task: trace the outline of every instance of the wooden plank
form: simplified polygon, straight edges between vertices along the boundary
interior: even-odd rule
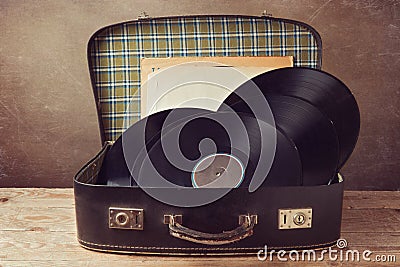
[[[68,267],[75,266],[84,267],[91,266],[96,267],[100,266],[117,267],[125,266],[128,267],[141,267],[156,266],[163,267],[167,266],[186,267],[190,266],[197,267],[213,266],[226,267],[231,267],[256,266],[254,267],[263,266],[287,266],[291,267],[300,266],[364,266],[372,267],[379,266],[396,266],[396,263],[389,263],[351,262],[347,263],[333,262],[314,262],[310,263],[300,262],[258,262],[252,265],[252,262],[247,264],[243,263],[239,263],[233,260],[227,261],[223,260],[204,263],[203,262],[199,263],[194,261],[177,261],[172,264],[168,262],[158,261],[160,260],[149,262],[150,261],[138,262],[127,259],[124,260],[114,261],[62,261],[33,261],[35,262],[20,261],[16,264],[10,261],[4,262],[0,265],[0,267],[18,266],[19,267],[34,267],[38,266],[43,267],[52,267],[56,266],[61,267]]]
[[[400,214],[399,210],[389,209],[352,209],[348,210],[344,209],[342,215],[342,232],[349,232],[368,233],[372,232],[379,233],[390,233],[394,232],[399,233],[400,231]]]
[[[76,231],[75,218],[75,210],[72,208],[67,208],[59,207],[61,208],[49,207],[9,207],[0,209],[2,216],[0,216],[0,230],[14,230],[19,231],[23,230],[30,231],[34,229],[37,229],[41,231],[62,231],[60,232],[69,231]]]
[[[397,262],[382,262],[384,263],[362,261],[358,262],[332,261],[327,260],[314,262],[302,261],[289,261],[281,262],[275,259],[272,262],[268,261],[259,261],[248,258],[242,261],[239,261],[235,258],[222,258],[204,261],[200,261],[197,259],[187,259],[183,257],[177,258],[173,261],[166,261],[159,257],[146,257],[146,260],[136,260],[137,256],[120,256],[124,258],[116,260],[102,260],[101,258],[96,260],[84,260],[80,261],[72,260],[37,260],[30,261],[26,260],[10,261],[0,261],[0,267],[8,267],[14,266],[23,267],[25,266],[34,267],[38,266],[43,267],[66,266],[64,267],[77,266],[92,266],[96,267],[101,266],[117,267],[126,266],[139,267],[158,266],[156,267],[172,266],[181,267],[179,266],[192,267],[217,266],[221,267],[226,266],[226,267],[271,266],[354,266],[398,266],[398,260],[400,257],[400,253],[390,254],[396,257]]]
[[[164,267],[202,267],[207,266],[211,267],[215,266],[244,267],[252,266],[256,267],[275,266],[312,266],[337,266],[335,265],[331,265],[325,262],[314,263],[296,262],[264,262],[248,260],[245,261],[227,260],[223,258],[219,259],[204,261],[190,260],[182,259],[176,260],[172,263],[169,261],[166,262],[158,258],[152,261],[136,261],[134,255],[133,257],[115,261],[106,261],[102,260],[90,261],[86,260],[82,261],[74,261],[72,265],[70,261],[42,261],[22,262],[4,261],[0,267],[8,267],[14,266],[23,267],[27,266],[31,267],[35,266],[48,267],[60,266],[61,267],[80,266],[84,267],[91,266],[96,267],[100,266],[115,267],[147,267],[151,266]]]
[[[24,260],[12,261],[6,260],[0,262],[0,267],[15,266],[39,266],[43,267],[50,266],[108,266],[112,267],[129,266],[158,266],[162,267],[167,266],[189,266],[193,267],[216,266],[238,267],[257,266],[398,266],[398,260],[400,257],[400,252],[388,254],[379,254],[380,258],[381,256],[389,257],[395,256],[395,262],[381,262],[383,263],[374,262],[375,258],[378,254],[370,254],[371,261],[364,261],[360,255],[360,261],[351,260],[351,255],[346,262],[346,254],[342,254],[343,260],[340,260],[340,253],[336,260],[329,260],[329,256],[325,255],[325,260],[321,261],[293,261],[286,257],[288,261],[280,261],[274,256],[273,260],[259,261],[253,257],[242,258],[238,259],[234,257],[226,258],[228,257],[209,257],[205,260],[200,257],[196,258],[178,257],[167,258],[163,257],[117,255],[120,258],[109,260],[102,259],[101,255],[96,259],[76,260],[72,259],[66,260],[55,259],[43,260]]]
[[[73,208],[74,204],[73,189],[69,188],[64,189],[42,188],[27,189],[25,188],[0,188],[0,209],[4,207],[69,207]]]
[[[382,233],[372,232],[368,235],[364,234],[360,234],[359,232],[342,232],[341,237],[347,241],[349,247],[354,247],[377,248],[381,249],[385,248],[390,249],[396,249],[400,252],[400,233]]]
[[[75,233],[68,233],[30,232],[23,231],[19,232],[1,232],[2,237],[0,255],[0,262],[17,262],[21,255],[21,251],[24,251],[24,260],[32,262],[39,262],[45,259],[52,261],[63,262],[73,261],[73,266],[78,266],[74,262],[86,262],[92,264],[100,264],[105,262],[110,263],[114,262],[125,263],[129,262],[134,263],[138,266],[167,266],[220,266],[221,262],[226,262],[231,266],[260,266],[265,263],[259,261],[255,255],[244,257],[234,257],[234,262],[232,257],[164,257],[158,256],[124,255],[94,252],[80,247],[76,241],[75,237]],[[320,266],[326,266],[324,262]]]
[[[76,240],[76,232],[45,232],[32,230],[34,231],[0,231],[0,246],[0,259],[6,260],[15,259],[20,255],[20,251],[24,249],[24,257],[33,260],[39,260],[53,257],[60,260],[67,260],[72,257],[76,260],[84,260],[92,256],[96,259],[100,254],[102,259],[112,259],[117,258],[121,255],[93,252],[85,249],[80,246]],[[367,249],[376,252],[400,252],[400,234],[381,234],[361,235],[358,233],[346,233],[341,236],[348,241],[348,249],[358,249],[363,250]],[[173,256],[165,260],[174,260]],[[148,257],[142,256],[145,260]],[[207,260],[204,256],[202,259]],[[240,257],[235,258],[240,260]]]
[[[400,209],[400,191],[344,191],[344,201],[343,205],[344,209]]]
[[[0,231],[0,267],[10,266],[134,266],[264,266],[272,262],[259,262],[255,256],[245,257],[170,257],[108,254],[90,251],[80,247],[76,239],[76,231],[72,189],[8,189],[0,189]],[[373,251],[374,255],[395,255],[400,261],[400,206],[396,198],[400,199],[399,192],[345,192],[342,229],[342,237],[348,241],[348,249],[369,250]],[[276,258],[272,263],[273,265],[306,266],[310,262],[279,262]],[[313,263],[313,266],[338,266],[342,263],[325,260],[324,262]],[[387,266],[393,264],[375,262],[372,266]],[[371,266],[371,263],[359,262],[358,266]]]

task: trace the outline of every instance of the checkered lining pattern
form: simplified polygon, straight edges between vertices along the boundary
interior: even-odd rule
[[[189,17],[161,18],[146,20],[133,21],[106,27],[93,35],[88,46],[88,57],[93,87],[98,107],[100,127],[103,141],[115,141],[123,131],[140,118],[140,59],[148,57],[227,56],[294,56],[294,65],[315,68],[320,68],[320,42],[319,37],[304,25],[280,19],[257,17],[223,16],[212,16],[210,17]]]

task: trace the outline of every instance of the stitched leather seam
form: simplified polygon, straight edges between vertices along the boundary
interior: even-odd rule
[[[113,248],[130,249],[135,249],[156,250],[203,250],[216,251],[221,250],[225,251],[242,250],[246,250],[263,249],[263,247],[256,247],[234,248],[186,248],[178,247],[174,248],[168,247],[152,247],[130,246],[115,245],[105,244],[101,244],[89,242],[79,239],[78,240],[78,241],[87,245],[92,245],[96,246]],[[334,241],[323,243],[313,245],[303,246],[298,246],[276,247],[272,247],[268,249],[275,249],[296,248],[306,248],[324,246],[329,245],[337,241],[335,239]]]

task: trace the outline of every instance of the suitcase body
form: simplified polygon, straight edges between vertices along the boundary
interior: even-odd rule
[[[299,22],[268,17],[230,16],[192,16],[188,17],[147,18],[109,26],[96,32],[89,41],[88,50],[89,67],[98,111],[101,135],[104,145],[101,151],[77,173],[74,179],[76,214],[79,243],[84,247],[95,250],[113,252],[179,255],[254,254],[268,246],[268,250],[321,248],[334,245],[340,236],[341,215],[343,194],[343,180],[338,173],[336,181],[328,185],[307,186],[261,187],[251,193],[245,188],[235,188],[218,200],[203,206],[193,207],[179,207],[166,204],[152,197],[139,187],[116,187],[97,184],[97,177],[104,158],[113,143],[128,126],[140,118],[140,59],[147,57],[163,57],[264,56],[294,56],[294,65],[321,69],[321,41],[317,32],[309,26]],[[161,193],[174,195],[185,194],[182,189],[160,188]],[[208,188],[194,190],[217,190]],[[187,195],[194,188],[188,188]]]

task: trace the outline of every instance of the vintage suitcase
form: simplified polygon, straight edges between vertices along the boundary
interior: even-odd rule
[[[222,15],[155,18],[144,18],[105,27],[94,34],[88,43],[88,57],[90,73],[97,107],[101,136],[104,145],[100,152],[79,171],[74,178],[74,185],[78,241],[83,247],[94,250],[109,252],[184,255],[202,254],[207,255],[223,254],[236,255],[256,253],[267,245],[269,249],[307,249],[328,247],[334,245],[340,236],[343,189],[343,180],[339,174],[330,185],[262,187],[251,193],[244,187],[235,188],[221,199],[203,206],[193,207],[179,207],[165,204],[151,197],[139,187],[118,187],[99,184],[97,177],[103,161],[113,143],[129,125],[137,121],[140,116],[140,60],[146,57],[227,56],[294,56],[294,66],[320,69],[322,48],[319,34],[310,26],[300,22],[265,16],[238,16]],[[132,99],[136,106],[134,112],[125,112]],[[178,194],[177,189],[161,188],[168,194]]]

